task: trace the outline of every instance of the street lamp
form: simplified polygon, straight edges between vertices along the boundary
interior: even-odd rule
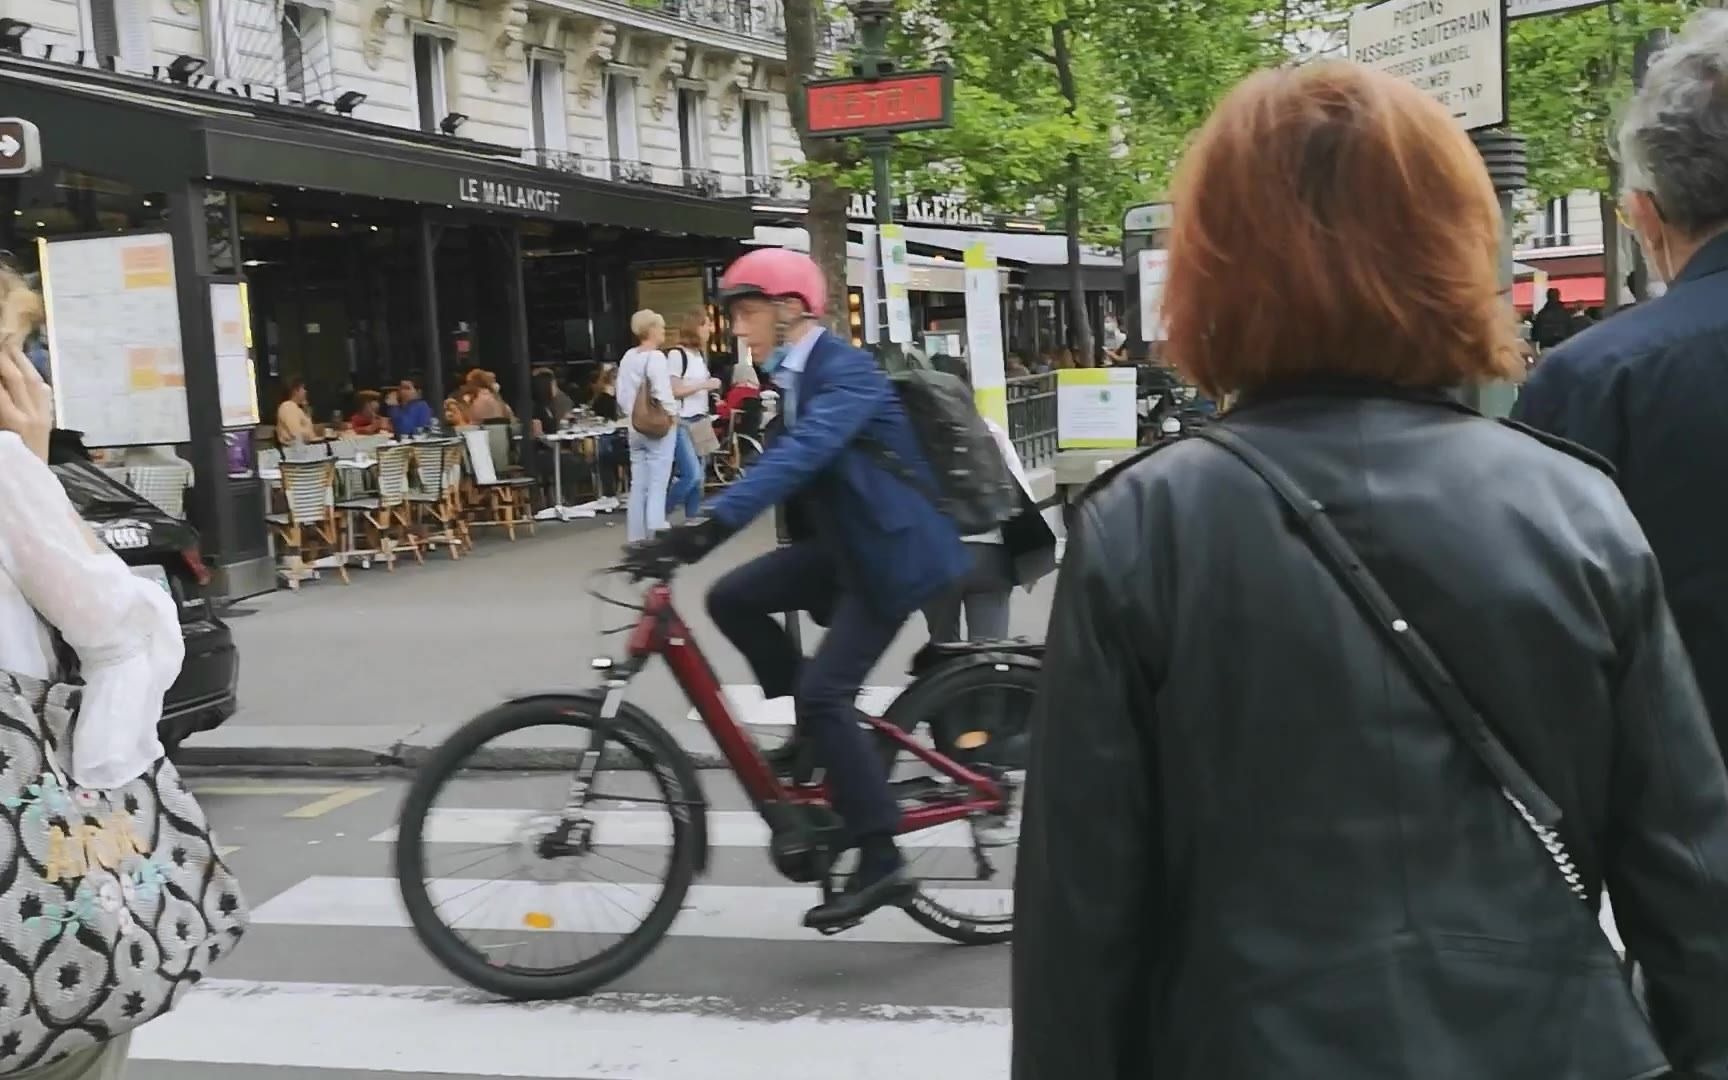
[[[352,90],[343,93],[337,97],[334,104],[338,115],[351,115],[359,105],[363,104],[369,98],[366,93]]]
[[[446,136],[454,136],[459,128],[468,120],[467,115],[457,112],[452,112],[444,117],[440,123],[440,129]]]
[[[16,18],[0,18],[0,51],[23,54],[23,38],[33,28],[33,24]]]
[[[168,66],[168,76],[173,83],[184,86],[189,84],[192,77],[200,72],[207,66],[204,59],[188,55],[178,55]]]

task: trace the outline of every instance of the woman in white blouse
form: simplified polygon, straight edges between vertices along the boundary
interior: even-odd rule
[[[68,674],[58,670],[49,625],[56,629],[78,657],[84,692],[71,755],[71,776],[81,787],[103,789],[117,787],[142,775],[164,753],[156,732],[164,693],[178,675],[183,658],[183,643],[173,602],[158,586],[135,576],[82,522],[46,461],[53,414],[48,387],[19,351],[0,334],[0,669],[27,680],[51,681]],[[48,1066],[15,1075],[11,1080],[118,1080],[124,1068],[128,1040],[125,1036]]]

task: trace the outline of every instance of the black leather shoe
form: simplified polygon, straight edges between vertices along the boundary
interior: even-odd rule
[[[827,932],[848,928],[883,907],[906,905],[918,894],[918,883],[903,864],[866,885],[849,884],[845,892],[807,912],[804,921],[806,927]]]

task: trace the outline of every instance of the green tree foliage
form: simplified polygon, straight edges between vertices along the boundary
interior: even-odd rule
[[[1610,141],[1613,119],[1633,88],[1632,58],[1636,44],[1652,29],[1678,29],[1698,4],[1684,0],[1619,0],[1593,8],[1517,20],[1510,25],[1508,36],[1508,104],[1511,126],[1529,140],[1530,190],[1547,199],[1578,190],[1610,192]]]
[[[1037,214],[1069,234],[1072,277],[1078,282],[1080,241],[1115,242],[1123,209],[1161,193],[1187,136],[1202,121],[1222,92],[1255,67],[1281,58],[1277,20],[1267,17],[1266,0],[904,0],[898,50],[909,63],[946,62],[954,69],[957,86],[953,128],[902,138],[898,172],[911,188],[924,193],[962,192],[980,210]],[[1072,322],[1082,351],[1091,345],[1077,287]]]

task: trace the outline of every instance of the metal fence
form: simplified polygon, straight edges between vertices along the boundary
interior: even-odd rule
[[[1056,373],[1009,378],[1006,385],[1008,431],[1016,452],[1027,469],[1037,468],[1054,461],[1058,448],[1056,393]]]

